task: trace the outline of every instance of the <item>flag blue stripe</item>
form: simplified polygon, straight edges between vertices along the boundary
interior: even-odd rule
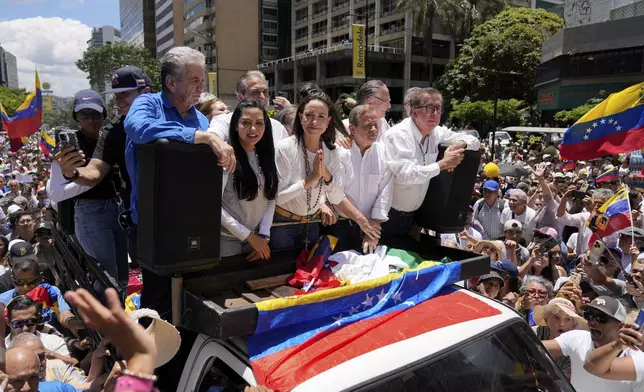
[[[359,321],[381,316],[393,311],[404,310],[433,297],[444,288],[461,280],[461,264],[457,262],[437,265],[424,269],[405,273],[402,277],[384,285],[336,299],[268,311],[260,311],[258,317],[258,325],[256,333],[248,338],[248,350],[252,361],[262,357],[303,343],[322,331],[333,329]]]
[[[644,105],[640,105],[618,113],[603,117],[590,121],[575,124],[565,132],[562,144],[574,144],[581,143],[598,139],[644,126]]]
[[[629,211],[628,204],[628,200],[624,199],[615,202],[608,206],[604,215],[606,218],[610,218],[616,215],[618,215]]]

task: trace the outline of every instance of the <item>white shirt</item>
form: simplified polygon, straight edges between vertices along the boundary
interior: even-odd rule
[[[536,211],[531,208],[526,206],[526,209],[522,215],[513,214],[512,210],[508,206],[502,211],[500,224],[503,225],[509,220],[512,219],[518,220],[522,225],[522,236],[528,244],[532,241],[534,229],[537,223],[536,215]]]
[[[74,182],[70,182],[63,177],[62,169],[59,163],[54,160],[51,165],[51,177],[47,184],[46,188],[50,200],[57,203],[77,196],[92,188],[91,186],[80,185]]]
[[[644,369],[644,353],[637,351],[626,349],[620,354],[620,358],[629,355],[633,358],[637,372],[636,377],[636,381],[620,381],[606,380],[595,376],[589,373],[583,368],[584,362],[591,351],[596,348],[591,338],[590,332],[581,330],[574,330],[565,333],[554,339],[561,348],[563,355],[570,357],[571,363],[571,383],[576,391],[591,392],[595,391],[600,392],[624,392],[639,391],[643,389]]]
[[[362,155],[355,141],[350,151],[350,161],[346,168],[344,191],[345,195],[358,210],[368,218],[386,221],[392,198],[392,174],[386,162],[384,145],[378,142],[373,143],[371,147]]]
[[[216,133],[223,141],[228,142],[229,138],[230,123],[233,115],[233,113],[228,113],[215,116],[211,119],[210,126],[207,131]],[[288,133],[284,126],[278,121],[271,118],[271,128],[274,144],[277,144],[278,141],[288,137]]]
[[[57,353],[57,354],[70,357],[71,355],[64,339],[58,336],[51,334],[36,332],[36,334],[40,339],[45,349]],[[5,347],[9,348],[11,344],[12,338],[11,333],[5,339]]]
[[[563,216],[557,218],[562,224],[562,225],[574,227],[578,228],[577,244],[576,245],[575,252],[577,255],[581,255],[589,249],[589,243],[592,232],[585,224],[591,214],[586,211],[579,212],[581,213],[571,214],[565,212]],[[617,244],[619,233],[615,233],[602,239],[608,246],[616,246]]]
[[[394,193],[392,208],[402,212],[412,212],[417,210],[422,204],[431,179],[439,174],[440,168],[436,161],[439,145],[443,143],[451,144],[459,140],[466,141],[468,150],[478,150],[480,146],[479,140],[472,136],[461,133],[452,132],[448,128],[440,126],[435,127],[424,140],[423,149],[426,153],[421,152],[420,142],[424,138],[411,118],[407,118],[386,132],[384,140],[387,162],[395,177],[394,182]]]
[[[257,175],[262,173],[256,156],[254,152],[247,152],[248,160],[251,167],[255,173],[261,186],[256,197],[252,200],[243,200],[239,198],[234,186],[234,182],[233,178],[224,173],[223,183],[221,222],[222,227],[241,241],[245,240],[251,233],[257,232],[264,235],[270,235],[270,229],[272,224],[275,207],[275,200],[270,200],[266,199],[264,191],[265,180],[263,176]]]
[[[384,141],[384,134],[391,128],[389,124],[386,120],[385,118],[379,118],[378,121],[379,133],[377,141],[382,142]],[[350,123],[348,118],[347,118],[342,121],[342,122],[345,128],[349,134],[351,133],[349,127]]]
[[[326,167],[333,177],[332,181],[328,186],[323,182],[321,187],[316,186],[310,189],[311,199],[310,204],[307,208],[307,191],[304,187],[306,172],[305,163],[301,145],[297,141],[295,134],[278,142],[276,146],[276,163],[279,177],[278,194],[276,202],[278,206],[296,215],[305,216],[316,213],[324,199],[335,205],[339,204],[344,198],[344,192],[343,188],[345,168],[349,163],[350,155],[347,150],[337,146],[334,150],[329,150],[323,142],[324,162]],[[307,156],[311,169],[316,154],[307,150]]]
[[[573,252],[575,251],[577,243],[578,233],[572,233],[569,238],[566,244],[568,248],[573,250]]]

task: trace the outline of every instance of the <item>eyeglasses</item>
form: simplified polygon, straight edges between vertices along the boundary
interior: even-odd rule
[[[79,113],[77,114],[77,118],[82,121],[89,120],[101,120],[103,116],[103,114],[95,111],[91,111],[93,112]]]
[[[14,285],[19,286],[31,285],[35,284],[39,281],[40,277],[31,278],[23,279],[19,279],[14,277],[13,280]]]
[[[428,105],[424,105],[426,106],[419,106],[414,108],[417,109],[424,109],[427,114],[443,114],[444,110],[442,106]]]
[[[590,321],[594,320],[598,323],[600,324],[604,324],[608,322],[609,320],[609,316],[603,313],[598,313],[593,311],[586,310],[583,314],[584,319],[590,322]]]
[[[532,289],[528,289],[527,292],[531,295],[538,295],[541,297],[546,297],[548,294],[549,293],[545,290]]]
[[[377,96],[375,96],[373,97],[379,100],[384,103],[390,104],[391,103],[391,99],[385,100]]]
[[[25,327],[32,327],[36,326],[40,324],[40,320],[37,318],[33,318],[29,319],[13,321],[10,324],[12,329],[19,329]]]

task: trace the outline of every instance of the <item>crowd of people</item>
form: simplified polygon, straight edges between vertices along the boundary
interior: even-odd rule
[[[386,238],[424,233],[440,236],[441,244],[490,256],[490,273],[465,281],[467,288],[519,311],[578,391],[635,390],[644,386],[644,337],[633,325],[644,302],[644,220],[641,214],[642,192],[631,184],[637,172],[629,167],[629,154],[573,163],[562,162],[556,148],[536,139],[519,138],[504,147],[440,126],[445,104],[439,90],[413,87],[404,93],[404,119],[395,125],[385,117],[393,104],[385,82],[370,79],[359,88],[355,99],[335,103],[314,83],[301,84],[292,103],[284,96],[274,97],[275,117],[269,117],[269,92],[265,76],[255,69],[242,74],[236,86],[238,103],[233,111],[214,95],[203,93],[205,60],[201,52],[185,47],[172,48],[161,60],[162,92],[152,92],[152,81],[140,68],[129,66],[114,70],[111,92],[119,115],[110,120],[102,96],[91,90],[81,90],[74,96],[73,115],[79,126],[74,140],[59,144],[51,158],[32,143],[2,158],[0,213],[1,249],[0,297],[8,327],[2,387],[8,390],[64,391],[69,390],[153,390],[158,351],[177,353],[178,347],[157,346],[148,332],[125,315],[114,291],[96,287],[101,303],[84,290],[63,295],[51,273],[53,216],[121,287],[128,287],[131,270],[136,268],[138,211],[139,162],[136,145],[162,138],[210,146],[223,170],[220,248],[222,258],[243,255],[248,262],[269,259],[274,251],[309,248],[325,233],[338,238],[337,248],[371,252]],[[481,150],[481,165],[463,232],[450,234],[430,232],[415,224],[415,214],[422,204],[432,179],[442,171],[452,171],[462,162],[466,150]],[[594,249],[592,229],[586,224],[612,196],[627,185],[632,225],[601,240],[600,254]],[[170,279],[143,268],[141,307],[153,309],[159,323],[170,317]],[[115,347],[125,360],[106,373],[104,360]],[[106,339],[94,347],[89,347],[84,328],[96,328]],[[440,144],[450,145],[438,160]]]

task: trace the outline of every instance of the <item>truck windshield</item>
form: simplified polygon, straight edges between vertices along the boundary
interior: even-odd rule
[[[524,322],[514,322],[439,355],[432,357],[413,367],[404,370],[388,378],[357,389],[361,391],[407,391],[446,392],[450,391],[505,392],[531,391],[566,392],[574,390],[562,372],[546,353],[545,349],[539,342],[536,336]]]

